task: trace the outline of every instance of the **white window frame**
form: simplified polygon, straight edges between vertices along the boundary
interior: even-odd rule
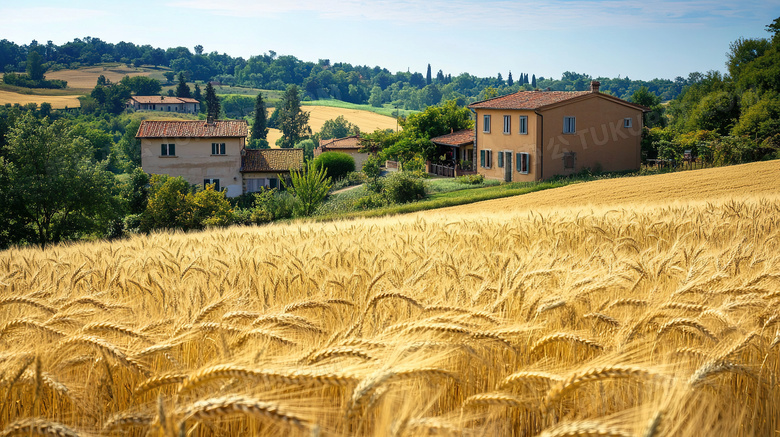
[[[169,157],[175,157],[175,143],[162,143],[161,146],[161,152],[160,156]]]
[[[504,115],[503,118],[503,134],[507,135],[511,134],[511,116],[509,115]]]
[[[491,125],[491,116],[492,115],[486,114],[484,115],[483,116],[483,133],[490,133]]]
[[[564,116],[563,125],[563,133],[566,134],[575,134],[576,132],[576,117],[572,116]]]
[[[624,118],[623,128],[631,128],[632,126],[632,118]]]
[[[530,170],[530,154],[523,152],[517,152],[516,155],[516,171],[521,174],[528,174]]]
[[[520,115],[522,116],[519,116],[519,134],[526,135],[528,134],[528,116],[524,115]]]
[[[226,153],[226,143],[212,143],[212,150],[211,154],[214,155],[225,155]]]
[[[212,184],[214,184],[214,190],[217,191],[221,191],[220,180],[221,179],[215,178],[204,178],[204,190],[206,189],[207,185]]]

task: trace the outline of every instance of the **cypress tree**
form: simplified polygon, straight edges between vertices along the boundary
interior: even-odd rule
[[[507,85],[509,86],[513,86],[514,82],[511,71],[510,69],[507,80]]]
[[[251,140],[267,139],[268,130],[267,123],[267,114],[264,101],[262,97],[262,93],[258,93],[255,104],[255,109],[254,118],[251,131]]]
[[[427,67],[426,80],[426,85],[430,85],[432,82],[431,66],[429,63]]]
[[[219,116],[221,109],[219,100],[211,83],[208,83],[206,87],[206,95],[205,100],[207,115],[209,117],[211,117],[216,120]]]
[[[179,78],[178,76],[179,82],[176,89],[176,97],[185,98],[191,98],[191,91],[189,87],[186,82],[183,72],[179,72]]]
[[[532,77],[531,87],[536,88],[537,84],[535,73]]]

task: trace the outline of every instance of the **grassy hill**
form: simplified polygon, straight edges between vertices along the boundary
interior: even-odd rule
[[[191,233],[161,233],[122,240],[0,252],[0,330],[5,403],[0,416],[6,434],[43,430],[60,435],[132,433],[246,435],[596,435],[627,436],[770,435],[780,428],[780,387],[779,324],[780,218],[776,161],[717,169],[585,183],[529,195],[415,215],[325,223],[302,222]]]

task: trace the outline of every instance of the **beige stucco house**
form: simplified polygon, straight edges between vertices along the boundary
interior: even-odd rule
[[[197,99],[163,96],[133,96],[127,102],[126,107],[136,110],[158,111],[184,113],[194,114],[200,112],[200,103]]]
[[[352,156],[355,162],[355,167],[357,171],[361,170],[365,161],[368,159],[369,153],[360,152],[361,147],[359,134],[347,137],[334,139],[322,140],[319,141],[319,146],[314,151],[314,156],[315,158],[322,153],[330,151],[344,153]]]
[[[142,169],[148,174],[164,174],[183,177],[192,184],[214,184],[217,190],[226,190],[227,197],[234,197],[243,194],[243,182],[241,170],[241,154],[244,149],[248,130],[246,121],[225,120],[211,121],[156,121],[146,120],[141,123],[136,138],[141,139],[141,151]]]
[[[621,171],[638,169],[640,165],[640,154],[643,114],[648,108],[599,92],[599,82],[593,80],[590,91],[576,92],[546,91],[522,91],[512,94],[474,103],[468,106],[476,114],[475,133],[475,157],[478,172],[488,178],[509,181],[530,181],[546,179],[556,175],[569,175],[587,168],[605,171]]]

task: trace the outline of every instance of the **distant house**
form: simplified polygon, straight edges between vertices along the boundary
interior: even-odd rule
[[[242,151],[240,173],[241,171],[245,193],[260,191],[265,188],[278,188],[280,184],[280,179],[289,175],[290,170],[301,170],[304,160],[303,149],[293,149],[246,149]]]
[[[226,191],[226,196],[233,197],[243,194],[243,181],[241,171],[241,152],[245,146],[248,129],[246,121],[227,120],[209,121],[156,121],[146,120],[141,123],[136,137],[141,140],[141,149],[142,168],[148,174],[164,174],[183,177],[192,184],[215,184],[215,188]]]
[[[643,114],[648,108],[599,92],[600,83],[593,80],[590,91],[576,92],[546,91],[524,91],[470,104],[469,108],[476,113],[475,146],[478,172],[488,178],[509,181],[529,181],[546,179],[556,175],[566,175],[576,173],[584,169],[599,169],[605,171],[621,171],[638,169],[640,165],[640,148]]]
[[[360,152],[360,135],[355,135],[337,139],[319,140],[319,146],[314,151],[314,157],[318,156],[322,153],[329,151],[339,152],[347,154],[353,157],[355,161],[355,166],[356,170],[362,169],[363,164],[368,158],[369,154]]]
[[[159,111],[167,112],[188,113],[192,114],[200,112],[200,103],[197,99],[162,96],[134,96],[128,100],[126,107],[136,110]]]
[[[213,183],[216,190],[225,190],[228,197],[235,197],[248,192],[255,192],[263,188],[275,188],[279,186],[279,178],[289,174],[290,169],[300,169],[303,165],[303,149],[279,149],[249,150],[245,148],[248,129],[246,121],[227,120],[187,121],[146,121],[142,122],[136,135],[141,141],[142,169],[148,173],[182,177],[192,184],[205,186]]]

